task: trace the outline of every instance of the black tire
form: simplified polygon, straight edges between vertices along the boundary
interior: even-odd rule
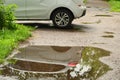
[[[61,27],[62,28],[71,26],[72,20],[73,22],[73,15],[72,14],[69,10],[65,9],[59,9],[55,11],[52,16],[52,20],[55,27]]]

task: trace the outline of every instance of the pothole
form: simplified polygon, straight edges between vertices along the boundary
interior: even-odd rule
[[[97,24],[101,23],[101,20],[98,20],[94,22],[80,22],[83,24]]]
[[[99,15],[95,15],[95,16],[100,17],[114,17],[112,15],[100,14]]]
[[[111,70],[108,65],[107,65],[103,63],[99,60],[102,57],[111,55],[110,54],[110,52],[103,49],[92,47],[86,47],[68,46],[47,46],[30,46],[23,48],[19,49],[20,52],[14,56],[14,57],[7,66],[4,67],[2,71],[2,75],[18,76],[18,80],[40,80],[38,79],[43,80],[79,80],[86,79],[95,80],[99,77],[106,73],[107,71]],[[81,56],[82,53],[82,58]]]
[[[55,46],[51,46],[52,48],[53,49],[58,52],[64,52],[68,51],[71,47],[63,47]]]
[[[103,33],[110,34],[114,34],[114,32],[111,32],[107,31]]]
[[[91,44],[107,44],[105,43],[101,43],[103,42],[99,43],[101,42],[95,42]]]
[[[108,38],[114,38],[114,34],[113,36],[114,32],[111,32],[108,31],[104,32],[106,34],[101,37]]]
[[[114,35],[104,35],[101,37],[108,38],[114,38]]]
[[[15,64],[9,65],[12,67],[16,69],[18,69],[27,71],[40,72],[55,72],[60,71],[64,69],[65,69],[66,66],[58,64],[54,64],[44,63],[34,62],[28,61],[18,60]]]

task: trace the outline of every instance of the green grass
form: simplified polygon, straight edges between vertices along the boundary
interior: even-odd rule
[[[85,3],[87,3],[87,0],[82,1]]]
[[[110,0],[109,3],[111,7],[111,11],[116,12],[120,12],[120,0]]]
[[[22,26],[24,25],[20,25],[16,24],[17,28],[17,29],[12,30],[4,29],[0,30],[0,63],[3,63],[6,57],[10,54],[11,54],[11,52],[16,46],[17,48],[17,46],[20,41],[24,41],[26,39],[30,36],[31,36],[31,33],[30,33],[32,29],[33,28]]]

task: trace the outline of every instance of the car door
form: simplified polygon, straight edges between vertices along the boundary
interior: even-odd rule
[[[25,0],[5,0],[5,4],[8,4],[6,5],[11,4],[16,4],[17,6],[16,10],[15,11],[15,15],[17,18],[18,19],[24,19],[26,15],[26,11]]]
[[[35,19],[39,17],[40,15],[40,11],[41,13],[40,9],[41,7],[40,6],[40,2],[43,0],[26,0],[26,15],[27,13],[26,17],[29,19]]]
[[[27,11],[26,9],[28,19],[48,19],[48,15],[49,11],[50,10],[52,5],[55,4],[55,0],[26,0],[27,2],[26,3]]]

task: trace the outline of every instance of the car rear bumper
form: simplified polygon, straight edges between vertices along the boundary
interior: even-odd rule
[[[83,14],[79,17],[82,17],[86,15],[86,8],[83,12]]]
[[[75,15],[74,13],[75,18],[79,18],[85,16],[86,12],[86,6],[79,6],[81,7],[77,7],[75,11]]]

